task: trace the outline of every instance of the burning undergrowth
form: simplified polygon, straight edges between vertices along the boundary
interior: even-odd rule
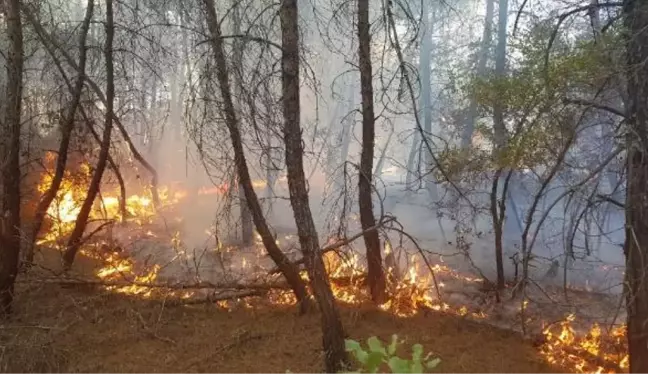
[[[549,363],[570,369],[576,372],[593,372],[597,373],[627,371],[629,362],[628,360],[626,330],[625,326],[614,326],[605,330],[597,323],[593,324],[589,331],[577,333],[575,325],[576,316],[570,313],[564,320],[543,328],[544,342],[541,347],[541,352],[546,358]]]
[[[160,186],[159,191],[161,205],[155,208],[149,192],[121,197],[118,190],[103,190],[91,214],[95,227],[102,230],[86,241],[81,253],[100,264],[95,273],[96,283],[108,291],[142,298],[171,300],[180,303],[215,303],[224,309],[255,308],[271,305],[293,305],[296,299],[281,278],[272,272],[273,265],[260,242],[244,248],[225,245],[214,235],[212,227],[205,228],[205,244],[202,250],[195,249],[183,241],[182,219],[178,217],[176,207],[200,195],[225,193],[227,186],[201,188],[191,193],[180,187]],[[549,363],[577,372],[623,371],[627,369],[627,351],[625,347],[625,330],[623,326],[606,329],[595,323],[581,333],[581,328],[576,326],[574,314],[559,322],[548,325],[543,320],[547,314],[529,307],[527,303],[513,310],[509,305],[520,304],[517,300],[497,304],[482,279],[457,272],[446,264],[400,248],[392,249],[388,240],[385,246],[386,259],[396,253],[405,260],[387,262],[388,301],[379,307],[384,311],[403,318],[433,311],[443,312],[490,323],[503,320],[508,329],[523,319],[542,333],[540,351]],[[66,237],[73,228],[86,189],[81,181],[86,180],[90,169],[82,166],[79,175],[68,174],[57,197],[48,212],[49,224],[38,244],[58,249],[64,248]],[[366,283],[366,270],[360,255],[344,247],[324,254],[334,296],[341,303],[354,306],[370,304]],[[282,248],[296,248],[296,238],[288,232],[276,238]],[[50,182],[45,176],[39,189],[44,191]],[[124,197],[126,216],[121,213],[120,201]],[[290,254],[292,262],[298,260],[298,250]],[[83,279],[67,279],[74,282],[88,282]],[[308,278],[304,270],[302,279]]]

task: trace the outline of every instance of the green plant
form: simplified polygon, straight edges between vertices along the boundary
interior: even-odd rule
[[[404,342],[398,340],[398,336],[393,334],[390,345],[385,346],[376,336],[370,337],[367,341],[367,351],[363,348],[360,342],[350,339],[346,339],[346,351],[349,352],[360,365],[358,372],[376,373],[383,364],[387,365],[392,373],[423,373],[424,369],[431,370],[438,366],[440,362],[440,358],[431,358],[431,352],[423,357],[423,346],[415,343],[412,347],[412,355],[411,359],[404,359],[396,355],[397,347]]]

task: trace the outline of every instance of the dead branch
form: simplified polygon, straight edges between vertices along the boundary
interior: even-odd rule
[[[389,229],[393,230],[410,239],[410,240],[414,245],[421,256],[431,274],[438,300],[441,301],[442,299],[439,285],[436,276],[436,274],[433,267],[429,261],[423,249],[419,245],[417,241],[409,234],[402,229],[396,227],[392,227]]]
[[[361,237],[367,232],[369,232],[380,229],[388,223],[395,221],[395,217],[389,216],[384,216],[386,217],[375,225],[363,231],[352,236],[335,242],[335,243],[325,246],[321,248],[320,253],[322,254],[339,249],[339,248],[349,244]],[[293,262],[293,266],[298,266],[304,264],[305,259],[303,258]],[[277,274],[280,272],[278,268],[274,268],[270,270],[269,274]]]

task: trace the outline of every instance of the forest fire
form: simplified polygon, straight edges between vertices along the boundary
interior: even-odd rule
[[[450,282],[477,283],[484,280],[460,273],[443,263],[430,264],[423,261],[419,254],[409,256],[405,270],[390,265],[387,270],[387,286],[388,300],[380,306],[381,310],[402,318],[411,317],[430,310],[478,319],[485,319],[489,316],[482,310],[466,305],[451,305],[438,297]],[[606,333],[596,324],[583,336],[576,333],[574,326],[575,317],[571,314],[562,322],[543,328],[544,342],[540,348],[541,353],[547,362],[578,372],[615,372],[627,370],[628,359],[625,341],[625,327],[617,327]],[[134,261],[122,252],[111,252],[102,256],[83,248],[85,254],[102,260],[103,266],[94,273],[100,280],[106,282],[104,288],[109,291],[149,299],[158,288],[147,286],[159,281],[160,265],[156,264],[137,269]],[[61,241],[72,231],[86,191],[90,169],[83,164],[78,175],[66,174],[56,198],[48,210],[50,225],[38,243],[53,243],[55,247],[61,248]],[[152,198],[146,194],[133,194],[126,197],[125,202],[126,217],[121,217],[119,192],[110,193],[103,190],[90,216],[95,221],[123,221],[131,223],[149,239],[159,240],[163,237],[151,224],[156,214]],[[358,305],[370,303],[371,299],[366,286],[366,270],[358,255],[353,253],[344,256],[336,252],[327,252],[325,256],[325,263],[330,277],[333,294],[339,302],[349,305]],[[189,191],[163,186],[159,188],[160,204],[171,208],[190,196]],[[273,305],[293,305],[296,301],[293,294],[288,290],[276,289],[266,293],[267,300]],[[203,187],[194,192],[196,196],[227,193],[229,186],[226,184],[210,188]],[[259,272],[259,268],[242,257],[240,269],[250,272]],[[172,295],[185,299],[196,297],[195,292],[171,290]],[[51,176],[46,174],[39,185],[39,191],[44,192],[51,182]],[[217,304],[224,308],[231,308],[231,301],[222,300]],[[180,235],[177,231],[171,240],[173,245],[178,245]],[[258,253],[264,253],[261,242],[257,240],[255,246],[259,248]],[[301,271],[302,279],[308,280],[307,272]],[[386,243],[386,255],[393,250]],[[245,306],[252,307],[251,302],[245,300]]]

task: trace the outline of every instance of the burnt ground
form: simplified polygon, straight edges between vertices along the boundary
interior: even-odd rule
[[[168,300],[145,300],[130,296],[114,294],[89,287],[19,283],[14,318],[0,325],[0,362],[2,371],[131,372],[287,372],[314,372],[322,370],[320,319],[316,313],[297,317],[294,309],[287,306],[271,307],[260,302],[254,307],[240,305],[228,310],[214,305],[174,305]],[[355,339],[365,339],[373,335],[387,340],[394,332],[412,344],[418,342],[443,360],[438,370],[444,372],[555,372],[561,369],[546,365],[535,348],[517,334],[455,316],[433,312],[410,318],[400,318],[369,307],[342,307],[341,311],[347,333]]]

